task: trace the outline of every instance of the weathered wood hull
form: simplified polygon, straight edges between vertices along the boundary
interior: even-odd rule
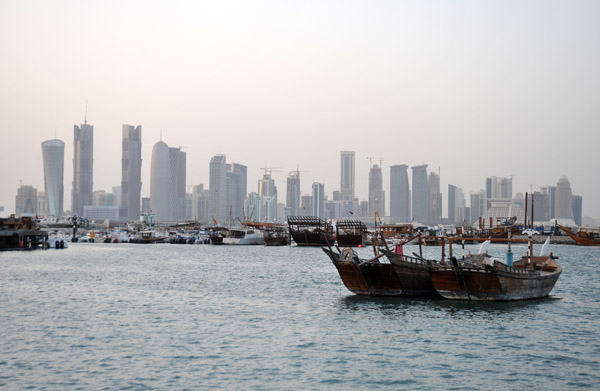
[[[479,267],[443,265],[437,265],[431,268],[431,277],[433,285],[438,293],[444,298],[456,300],[505,301],[524,300],[542,298],[548,296],[562,272],[560,267],[554,271],[529,270],[509,267],[505,265],[490,267]]]
[[[337,238],[337,242],[339,246],[346,247],[355,247],[362,246],[363,244],[363,236],[359,234],[345,234],[343,235],[338,235]]]
[[[409,295],[403,289],[398,277],[391,264],[374,262],[361,264],[360,266],[350,260],[341,260],[338,254],[323,247],[323,251],[329,256],[337,270],[344,284],[348,290],[357,295],[380,296],[405,296]]]
[[[416,259],[412,257],[405,256],[389,251],[382,250],[390,261],[400,281],[402,288],[406,295],[415,296],[435,295],[436,291],[431,280],[430,265],[427,261]]]

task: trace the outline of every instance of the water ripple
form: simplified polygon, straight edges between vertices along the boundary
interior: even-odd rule
[[[600,314],[598,266],[600,250],[561,245],[555,251],[565,269],[549,299],[513,303],[486,303],[454,302],[437,299],[366,298],[352,295],[344,288],[334,267],[319,249],[166,245],[83,244],[73,244],[68,250],[0,254],[0,388],[13,389],[242,389],[246,390],[393,389],[429,390],[502,389],[591,389],[600,384],[600,331],[597,326]],[[490,251],[503,251],[499,245]]]

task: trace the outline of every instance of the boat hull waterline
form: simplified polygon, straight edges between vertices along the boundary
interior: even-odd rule
[[[451,265],[439,265],[432,267],[431,272],[432,283],[438,293],[446,299],[459,300],[494,301],[509,301],[539,299],[548,296],[556,283],[562,271],[561,267],[557,265],[551,270],[544,270],[528,269],[508,266],[495,260],[493,267],[463,266],[457,264]]]

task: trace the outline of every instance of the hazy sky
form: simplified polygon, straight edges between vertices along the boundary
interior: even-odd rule
[[[584,215],[600,217],[600,167],[597,156],[600,146],[600,1],[234,1],[0,1],[0,128],[2,137],[0,202],[7,214],[13,212],[19,180],[43,190],[41,142],[56,137],[65,141],[65,209],[71,208],[73,125],[83,123],[87,98],[89,123],[94,125],[94,190],[120,185],[121,124],[143,125],[143,196],[149,196],[151,151],[163,128],[163,140],[170,146],[183,146],[187,154],[187,183],[208,185],[210,157],[223,152],[228,160],[248,165],[248,191],[256,191],[261,166],[282,167],[274,175],[282,199],[285,203],[285,176],[300,165],[302,191],[309,194],[312,181],[325,182],[326,195],[339,188],[340,150],[356,150],[357,196],[367,199],[369,156],[383,159],[386,196],[389,206],[389,165],[427,163],[432,170],[440,170],[445,212],[448,183],[461,187],[467,193],[484,188],[485,177],[514,175],[514,193],[557,182],[561,175],[568,175],[574,194],[582,195]]]

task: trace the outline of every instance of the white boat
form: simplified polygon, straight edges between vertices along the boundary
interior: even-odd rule
[[[64,249],[68,248],[68,242],[67,238],[63,232],[61,231],[56,231],[52,233],[51,233],[48,238],[48,244],[49,248],[58,249]]]
[[[229,229],[226,236],[223,239],[223,244],[244,245],[264,245],[265,243],[264,236],[262,232],[255,229],[239,228],[237,229]]]

